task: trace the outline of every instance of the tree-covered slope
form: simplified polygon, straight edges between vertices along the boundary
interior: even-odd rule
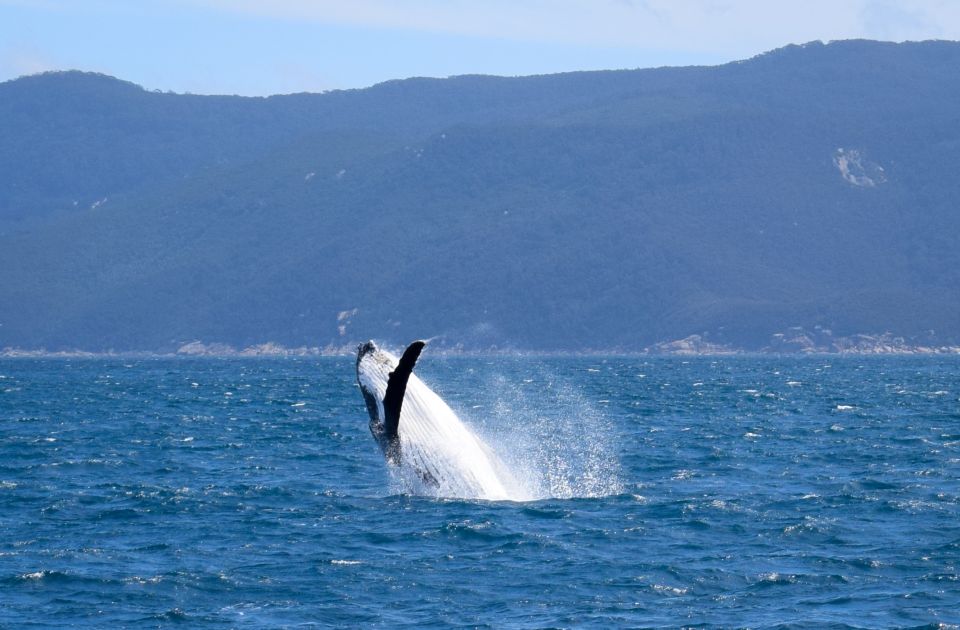
[[[838,334],[885,331],[947,342],[960,341],[960,182],[953,172],[960,159],[960,44],[944,42],[892,45],[871,41],[784,48],[747,61],[716,67],[580,73],[524,78],[470,77],[397,81],[362,90],[258,99],[151,93],[107,77],[74,73],[34,76],[0,86],[0,346],[103,349],[168,349],[194,339],[232,343],[337,344],[368,337],[397,341],[442,334],[448,344],[548,349],[639,349],[658,341],[707,332],[715,339],[757,349],[791,326],[830,328]]]

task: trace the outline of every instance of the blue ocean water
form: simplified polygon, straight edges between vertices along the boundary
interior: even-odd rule
[[[463,358],[424,355],[417,372],[519,472],[541,470],[542,499],[521,504],[410,496],[390,475],[367,428],[367,414],[354,382],[353,359],[0,360],[0,626],[187,627],[411,626],[424,627],[952,627],[960,623],[960,361],[955,358]]]

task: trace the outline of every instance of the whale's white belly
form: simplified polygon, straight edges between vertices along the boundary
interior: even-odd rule
[[[406,389],[401,410],[398,430],[401,457],[398,466],[401,477],[413,490],[445,497],[474,498],[492,500],[525,499],[507,470],[488,446],[462,422],[451,408],[433,391],[415,375],[411,374]],[[383,419],[383,400],[386,393],[390,372],[396,369],[398,361],[395,356],[378,348],[376,351],[361,358],[358,364],[358,380],[362,388],[377,400],[379,414]]]

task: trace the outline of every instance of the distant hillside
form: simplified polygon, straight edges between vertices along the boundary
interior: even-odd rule
[[[721,66],[579,73],[517,78],[476,76],[395,81],[360,90],[256,98],[196,96],[154,92],[109,77],[75,72],[34,75],[0,85],[0,347],[103,350],[169,350],[194,340],[242,346],[270,341],[290,346],[339,345],[370,337],[395,342],[438,335],[446,345],[532,349],[638,349],[696,334],[714,343],[755,349],[775,345],[792,326],[844,335],[889,333],[929,343],[960,342],[960,75],[960,44],[951,41],[898,44],[852,41],[783,48],[747,61]]]

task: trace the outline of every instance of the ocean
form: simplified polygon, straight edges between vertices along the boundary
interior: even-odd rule
[[[416,371],[532,490],[533,500],[497,502],[413,494],[388,468],[368,429],[368,415],[355,381],[354,358],[274,359],[0,359],[0,627],[54,627],[491,627],[696,627],[805,628],[958,627],[960,613],[960,357],[433,357],[427,349]]]

